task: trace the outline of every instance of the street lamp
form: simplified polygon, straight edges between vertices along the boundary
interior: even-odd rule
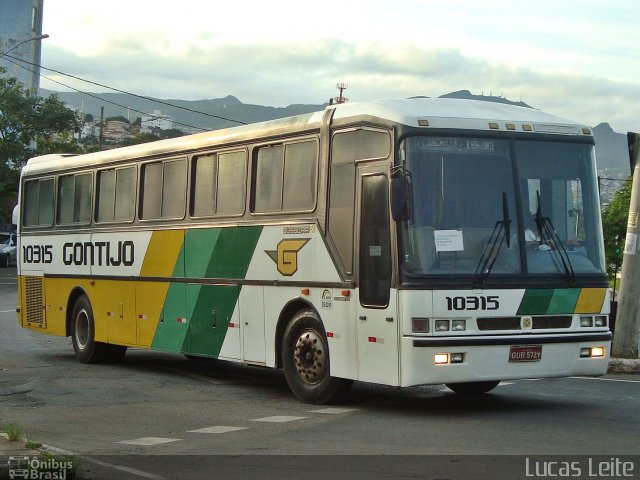
[[[0,53],[0,59],[2,58],[21,45],[29,42],[49,38],[49,34],[42,34],[22,41],[18,43],[8,50],[2,53]]]

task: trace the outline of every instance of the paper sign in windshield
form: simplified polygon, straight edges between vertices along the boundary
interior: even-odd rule
[[[443,252],[462,251],[464,250],[463,243],[463,238],[462,231],[456,230],[436,230],[434,233],[435,247],[437,252]]]

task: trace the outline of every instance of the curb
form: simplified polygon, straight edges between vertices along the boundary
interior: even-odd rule
[[[24,440],[13,441],[9,440],[8,434],[0,432],[0,456],[15,457],[27,457],[40,456],[48,452],[44,451],[40,448],[36,449],[28,449]]]
[[[613,358],[610,358],[608,372],[609,373],[639,374],[640,374],[640,359]]]

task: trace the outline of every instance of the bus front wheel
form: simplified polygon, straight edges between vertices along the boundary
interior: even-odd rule
[[[81,295],[75,303],[72,315],[72,342],[76,358],[83,363],[97,363],[105,361],[109,345],[95,341],[95,323],[91,305],[86,296]]]
[[[330,376],[328,344],[321,322],[316,313],[311,309],[298,312],[290,321],[285,330],[281,349],[284,374],[291,391],[301,400],[306,403],[323,404],[339,400],[349,389],[354,381]]]
[[[464,395],[484,394],[492,390],[501,382],[497,381],[485,381],[482,382],[454,383],[446,384],[447,387],[456,393]]]

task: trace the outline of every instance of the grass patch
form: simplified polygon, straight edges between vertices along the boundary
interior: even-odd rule
[[[26,441],[25,446],[28,449],[38,449],[42,447],[42,443],[40,443],[35,441],[29,440],[30,441]]]
[[[0,427],[0,432],[7,434],[9,440],[13,442],[18,441],[22,438],[24,433],[22,429],[18,426],[14,424],[2,424]]]

